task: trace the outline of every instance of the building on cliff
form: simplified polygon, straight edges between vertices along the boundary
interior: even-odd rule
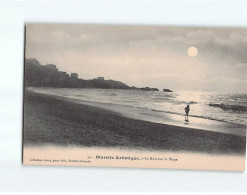
[[[54,72],[58,72],[58,70],[56,66],[56,65],[51,64],[47,64],[46,66],[48,69],[49,70]]]
[[[97,80],[102,80],[103,82],[104,78],[105,77],[97,77]]]
[[[71,73],[71,78],[78,78],[78,74],[76,73]]]

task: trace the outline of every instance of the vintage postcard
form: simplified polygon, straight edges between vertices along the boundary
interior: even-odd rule
[[[24,97],[23,120],[23,164],[30,165],[94,166],[113,167],[191,169],[245,171],[246,146],[247,84],[247,28],[176,27],[170,26],[71,24],[26,24],[25,29]]]

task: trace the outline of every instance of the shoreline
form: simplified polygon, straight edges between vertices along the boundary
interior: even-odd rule
[[[81,104],[85,104],[90,106],[97,107],[109,110],[114,112],[117,114],[127,118],[146,121],[162,124],[183,127],[187,127],[191,128],[204,130],[208,131],[212,131],[242,136],[246,136],[246,126],[241,124],[236,124],[225,121],[223,121],[194,116],[189,115],[189,122],[184,122],[184,115],[170,112],[151,110],[140,107],[136,107],[125,105],[113,103],[109,103],[98,101],[92,101],[81,99],[80,96],[68,96],[58,95],[41,90],[37,89],[31,89],[27,88],[27,90],[33,93],[37,93],[55,97],[63,100],[75,103]]]
[[[185,151],[212,154],[232,154],[245,155],[245,147],[246,137],[202,130],[185,127],[174,126],[127,118],[105,109],[63,100],[61,98],[49,95],[38,94],[25,91],[24,114],[24,146],[33,145],[38,145],[53,144],[63,146],[67,146],[104,147],[109,148],[113,147],[126,148],[131,148],[154,151]]]
[[[241,136],[246,136],[246,129],[244,125],[230,123],[228,122],[215,120],[189,116],[189,122],[184,122],[184,115],[180,115],[171,113],[161,112],[153,112],[152,110],[137,108],[129,106],[122,105],[111,103],[92,102],[84,100],[80,100],[72,98],[63,97],[59,97],[63,100],[80,104],[83,104],[95,107],[106,109],[126,118],[145,121],[159,124],[170,125],[180,127],[184,127],[194,129],[198,129],[206,131],[210,131]]]

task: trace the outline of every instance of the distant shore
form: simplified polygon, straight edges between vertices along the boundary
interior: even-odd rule
[[[84,146],[88,147],[95,146],[108,148],[113,147],[133,148],[138,149],[160,151],[183,151],[220,154],[233,154],[244,155],[246,138],[242,136],[200,130],[163,124],[159,124],[145,121],[126,118],[108,110],[92,106],[70,102],[53,96],[43,95],[25,91],[24,114],[24,146],[53,144],[63,146]]]

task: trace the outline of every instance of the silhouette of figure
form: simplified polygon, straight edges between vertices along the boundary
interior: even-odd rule
[[[184,108],[186,114],[185,117],[185,121],[188,121],[188,116],[190,109],[189,105],[188,104],[186,108],[185,106],[185,110]]]

